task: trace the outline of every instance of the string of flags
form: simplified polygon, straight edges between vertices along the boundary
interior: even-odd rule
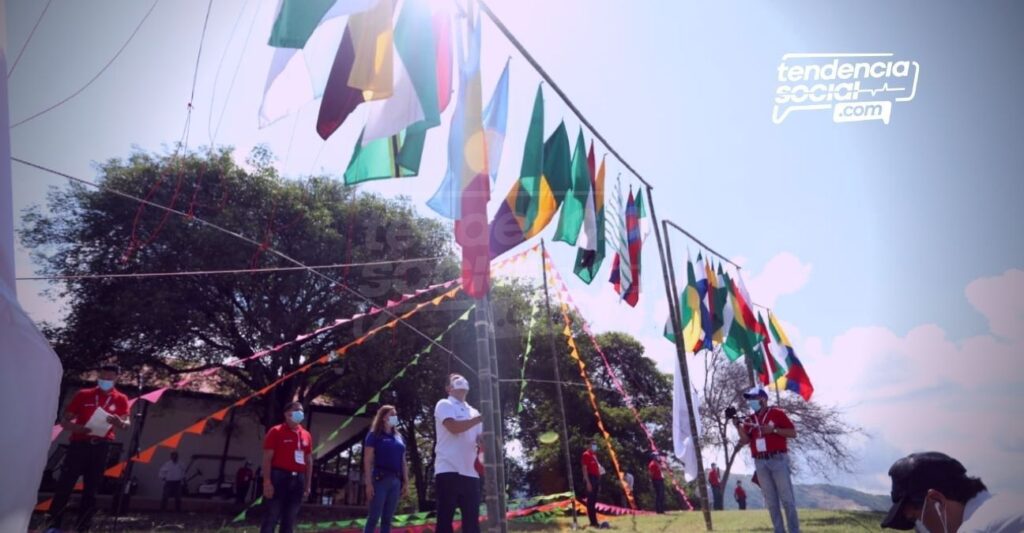
[[[540,307],[533,305],[531,310],[529,323],[527,327],[527,335],[526,342],[523,354],[523,358],[520,377],[520,389],[516,409],[516,414],[521,414],[523,409],[523,402],[527,386],[526,377],[526,370],[529,358],[532,351],[532,334],[536,321],[536,317]]]
[[[632,398],[628,393],[615,372],[586,321],[581,321],[581,327],[590,340],[593,348],[599,354],[607,372],[611,377],[614,385],[626,403],[638,425],[642,430],[647,438],[650,449],[661,457],[660,451],[649,429],[642,419],[639,412],[633,402]],[[547,263],[552,266],[550,270],[551,274],[552,284],[561,299],[582,316],[582,311],[575,303],[565,281],[548,255]],[[671,468],[664,468],[674,489],[688,508],[692,510],[693,506],[673,475]]]
[[[571,358],[576,362],[581,377],[586,387],[588,398],[592,408],[599,431],[602,435],[605,445],[608,450],[614,469],[631,508],[637,508],[631,489],[626,481],[619,462],[617,454],[612,444],[611,435],[605,427],[594,390],[586,371],[586,366],[579,353],[572,331],[572,320],[569,314],[568,303],[562,299],[560,303],[560,309],[563,317],[564,327],[562,331],[566,338],[566,343],[570,351]],[[553,266],[549,264],[545,275],[549,276],[551,283],[554,284],[554,277],[550,274],[553,270]]]
[[[308,362],[283,375],[266,386],[238,400],[232,404],[202,418],[186,428],[141,451],[129,460],[142,463],[150,462],[158,448],[177,449],[185,434],[202,435],[209,420],[222,421],[232,409],[244,406],[250,401],[269,392],[282,383],[297,375],[308,371],[315,366],[331,363],[346,355],[349,349],[362,343],[381,331],[396,327],[399,322],[416,314],[427,306],[438,306],[445,300],[454,298],[462,289],[461,285],[456,287],[429,301],[418,304],[409,311],[386,323],[371,329],[358,338],[342,346]],[[104,477],[120,478],[127,464],[126,460],[104,470]],[[38,504],[35,510],[48,511],[52,498]]]
[[[813,385],[774,313],[769,310],[767,324],[761,312],[754,313],[752,302],[740,272],[730,276],[718,262],[717,269],[710,257],[706,259],[699,252],[695,263],[687,256],[686,284],[679,294],[680,326],[686,351],[694,353],[719,347],[732,362],[747,356],[760,383],[795,392],[808,401],[813,393]],[[675,332],[670,319],[665,324],[664,337],[675,343]],[[785,369],[775,356],[784,356],[786,361]]]

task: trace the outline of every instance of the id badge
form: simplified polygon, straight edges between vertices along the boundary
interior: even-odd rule
[[[305,464],[304,451],[302,450],[297,450],[293,453],[295,453],[294,458],[296,464],[303,465]]]
[[[765,438],[759,438],[755,440],[755,451],[760,452],[758,453],[763,453],[767,451],[766,440]]]

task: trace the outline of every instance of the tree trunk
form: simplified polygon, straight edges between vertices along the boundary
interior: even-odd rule
[[[422,462],[422,458],[417,443],[415,427],[415,423],[406,423],[402,425],[403,429],[402,433],[407,443],[407,447],[409,466],[416,484],[417,500],[417,509],[421,512],[424,510],[426,502],[426,491],[427,487],[424,479],[425,474]]]

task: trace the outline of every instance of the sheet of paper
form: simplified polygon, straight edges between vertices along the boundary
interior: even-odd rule
[[[89,435],[96,437],[105,437],[111,428],[111,424],[107,422],[107,418],[110,414],[101,407],[97,407],[93,414],[84,426],[91,430],[90,431]]]

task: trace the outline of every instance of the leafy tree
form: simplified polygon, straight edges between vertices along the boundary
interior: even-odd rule
[[[165,272],[295,266],[268,251],[271,247],[307,265],[374,262],[379,264],[323,270],[340,284],[304,270],[253,273],[137,278],[77,278],[56,283],[54,293],[66,302],[67,315],[62,324],[45,328],[69,375],[79,375],[102,360],[113,359],[125,366],[167,377],[221,364],[231,358],[243,358],[344,317],[385,304],[388,299],[457,275],[447,231],[440,223],[417,215],[407,200],[390,200],[358,191],[322,177],[285,181],[269,164],[269,153],[257,150],[248,161],[248,169],[235,163],[228,149],[206,155],[162,156],[139,152],[98,165],[98,183],[192,215],[180,216],[107,192],[75,185],[49,193],[47,209],[36,206],[25,214],[21,241],[33,254],[42,275],[65,276],[88,274]],[[310,338],[240,367],[224,367],[225,385],[239,394],[262,388],[284,374],[356,337],[376,323],[368,319]],[[278,421],[282,404],[294,398],[307,402],[337,388],[350,361],[365,359],[379,345],[370,342],[353,350],[339,364],[294,376],[261,399],[260,415],[265,425]],[[411,319],[426,330],[449,318],[438,312],[436,319],[418,316]],[[199,222],[197,217],[262,243],[255,245]],[[395,335],[424,340],[406,328],[398,327]],[[387,263],[394,261],[433,257],[426,261]]]
[[[827,478],[838,472],[851,472],[855,459],[850,448],[850,438],[862,432],[860,428],[847,424],[839,408],[822,404],[816,400],[806,401],[791,392],[781,392],[777,402],[773,395],[771,402],[784,410],[796,426],[798,437],[787,442],[795,469],[804,468]],[[738,445],[738,436],[724,415],[725,409],[730,406],[744,406],[742,392],[750,387],[747,368],[743,364],[731,362],[719,352],[715,351],[706,356],[704,367],[705,379],[700,414],[704,430],[701,446],[705,453],[721,449],[725,459],[722,481],[723,487],[727,481],[736,459],[743,448]]]

